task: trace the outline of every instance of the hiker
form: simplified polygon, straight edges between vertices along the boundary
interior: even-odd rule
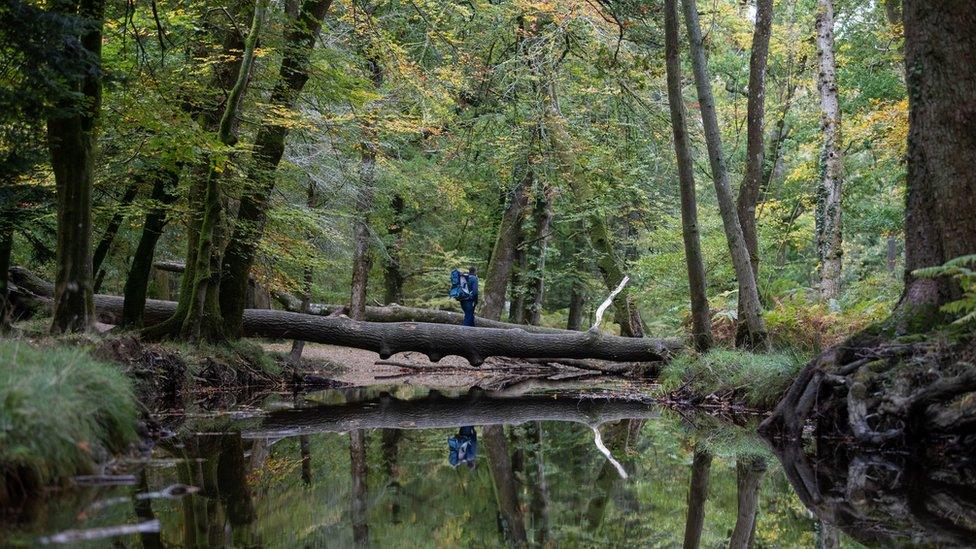
[[[453,468],[461,464],[466,464],[470,468],[474,469],[477,452],[477,436],[473,426],[463,426],[459,428],[459,432],[448,439],[449,453],[449,462]]]
[[[474,313],[478,300],[478,278],[476,274],[476,268],[471,266],[467,274],[460,273],[458,269],[451,270],[451,287],[449,295],[459,301],[464,315],[463,326],[475,326],[475,317]]]

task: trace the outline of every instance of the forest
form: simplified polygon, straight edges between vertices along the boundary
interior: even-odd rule
[[[692,477],[682,544],[697,548],[701,535],[709,459],[729,459],[739,483],[728,534],[706,529],[705,538],[735,547],[778,543],[758,528],[756,492],[769,462],[816,521],[820,546],[900,542],[964,545],[976,539],[973,477],[956,470],[976,463],[976,125],[976,12],[966,0],[4,0],[0,6],[0,535],[51,486],[63,488],[140,452],[213,458],[218,478],[225,459],[251,459],[248,478],[273,474],[278,438],[300,436],[304,461],[310,432],[321,455],[337,454],[324,433],[349,431],[352,538],[339,543],[366,546],[367,468],[391,467],[386,437],[405,429],[480,426],[489,465],[487,497],[497,499],[499,532],[517,546],[621,544],[629,529],[533,535],[539,501],[545,501],[545,467],[555,467],[551,453],[590,437],[555,423],[579,421],[591,427],[598,451],[622,474],[647,460],[649,441],[680,446],[701,486]],[[268,427],[236,426],[231,450],[189,437],[192,423],[171,424],[172,411],[204,407],[216,423],[245,403],[264,412]],[[493,398],[443,409],[438,400],[370,401],[376,387],[419,385],[439,391],[444,383]],[[279,396],[288,393],[301,410],[323,389],[340,389],[346,408],[311,409],[275,423]],[[667,546],[636,525],[641,489],[626,498],[609,465],[600,470],[624,523]],[[660,426],[626,399],[706,419],[707,428]],[[559,407],[598,391],[625,410],[581,419]],[[478,275],[474,303],[450,297],[454,269]],[[736,426],[742,451],[707,450],[702,440]],[[882,514],[849,498],[857,481],[868,494],[894,493]],[[553,397],[548,405],[527,404],[542,393]],[[233,523],[235,504],[219,497]]]

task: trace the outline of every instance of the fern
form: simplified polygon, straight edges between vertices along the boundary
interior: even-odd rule
[[[976,271],[970,266],[976,266],[976,253],[953,258],[940,266],[922,268],[913,271],[913,275],[924,278],[934,278],[942,276],[948,276],[957,280],[960,284],[964,293],[962,298],[943,305],[940,310],[953,316],[962,315],[952,323],[958,325],[976,322]]]

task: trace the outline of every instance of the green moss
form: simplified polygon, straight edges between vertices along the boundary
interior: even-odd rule
[[[659,380],[665,390],[670,391],[684,386],[695,394],[703,396],[711,394],[734,394],[743,400],[746,405],[762,409],[770,409],[788,387],[803,365],[804,359],[796,354],[780,353],[756,354],[737,350],[715,349],[704,355],[684,355],[668,363],[663,369]]]
[[[118,366],[95,361],[85,350],[56,346],[40,349],[19,340],[0,340],[0,499],[14,490],[29,486],[53,483],[70,476],[91,471],[96,463],[125,448],[128,443],[136,439],[135,425],[138,418],[138,411],[130,383]]]

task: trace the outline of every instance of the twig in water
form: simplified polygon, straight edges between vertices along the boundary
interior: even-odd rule
[[[52,536],[42,537],[37,541],[41,544],[72,544],[80,542],[141,533],[160,533],[161,526],[159,520],[151,520],[140,523],[87,529],[79,529],[68,530]]]

